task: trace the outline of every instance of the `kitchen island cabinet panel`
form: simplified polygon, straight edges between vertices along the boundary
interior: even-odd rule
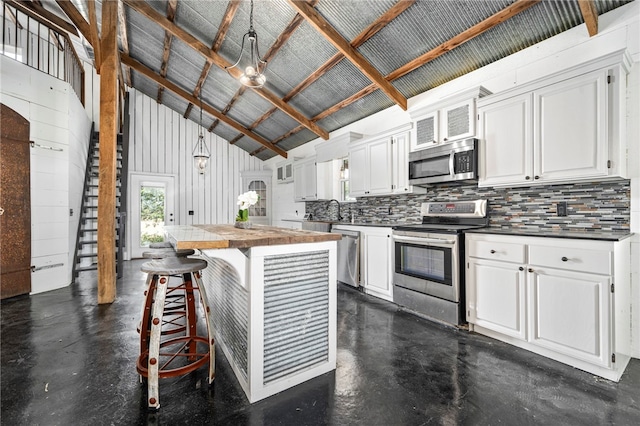
[[[203,284],[206,288],[205,309],[210,310],[209,327],[215,334],[215,342],[223,351],[249,401],[253,403],[335,369],[336,365],[336,316],[337,294],[336,242],[341,235],[254,225],[254,229],[238,229],[231,225],[209,225],[187,226],[166,226],[169,241],[178,248],[187,246],[199,250],[198,255],[209,263],[203,274]]]

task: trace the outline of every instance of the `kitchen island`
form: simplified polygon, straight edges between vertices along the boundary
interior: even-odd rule
[[[251,403],[255,402],[335,369],[336,365],[336,242],[341,235],[256,225],[251,229],[239,229],[231,225],[185,225],[166,227],[167,237],[176,249],[197,249],[201,257],[209,263],[203,274],[204,296],[216,341],[224,352],[239,382]]]

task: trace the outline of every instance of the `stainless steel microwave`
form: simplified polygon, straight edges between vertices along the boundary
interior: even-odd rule
[[[478,174],[478,139],[467,139],[435,147],[409,153],[409,183],[412,185],[424,185],[447,182],[458,181],[473,181],[477,180]]]

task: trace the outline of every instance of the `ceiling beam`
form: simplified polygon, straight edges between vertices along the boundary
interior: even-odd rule
[[[267,62],[281,49],[304,21],[304,19],[301,15],[297,14],[294,17],[265,54],[262,59]],[[272,108],[260,118],[247,128],[251,130],[258,126],[263,121],[274,113],[278,108]],[[223,112],[223,113],[227,114],[230,108],[237,99],[237,93]],[[234,144],[241,138],[241,134],[240,137],[236,136],[233,140]],[[311,0],[312,4],[316,4],[318,0]],[[283,99],[284,103],[288,101]]]
[[[349,42],[343,38],[335,28],[319,14],[317,10],[305,1],[295,0],[288,0],[292,7],[306,19],[322,35],[330,42],[366,76],[382,90],[391,99],[405,111],[407,108],[407,99],[388,81],[384,78],[376,68],[372,66],[360,52],[351,46]]]
[[[198,104],[199,100],[190,93],[171,82],[167,79],[160,76],[153,71],[134,59],[128,55],[121,53],[121,61],[128,66],[171,91],[193,104]],[[222,114],[212,107],[204,103],[202,105],[203,110],[239,132],[252,139],[269,149],[286,158],[287,158],[287,153],[262,137],[250,131],[227,116]]]
[[[100,75],[100,69],[102,61],[101,56],[100,39],[97,20],[95,4],[95,0],[87,0],[88,11],[91,37],[91,43],[93,47],[94,51],[94,60],[96,68],[96,73]]]
[[[418,68],[428,62],[459,46],[492,28],[540,2],[542,0],[517,0],[517,1],[498,12],[466,30],[401,67],[384,77],[390,81],[395,80]],[[312,118],[312,121],[318,121],[363,98],[378,89],[375,84],[371,84],[348,98],[341,101],[323,112]],[[285,139],[302,130],[303,128],[299,126],[271,142],[276,144]],[[251,153],[254,155],[262,151],[259,149]]]
[[[71,21],[78,29],[89,43],[92,43],[92,35],[90,25],[72,3],[71,1],[67,0],[56,0],[56,2]],[[92,46],[95,53],[96,46]]]
[[[596,35],[598,32],[598,15],[594,0],[578,0],[578,3],[589,34],[591,37]]]
[[[416,0],[400,0],[355,37],[351,44],[355,48],[359,47],[415,3]],[[341,52],[337,52],[315,71],[283,97],[283,101],[287,102],[319,79],[319,78],[345,58]],[[252,129],[271,116],[277,110],[273,108],[260,117],[247,128]],[[276,140],[272,141],[275,145],[287,137],[281,137]],[[255,150],[259,152],[262,148]]]
[[[170,54],[171,45],[173,36],[169,32],[165,31],[163,47],[163,53],[162,62],[160,68],[160,74],[163,78],[166,77],[168,66],[168,62]],[[177,0],[169,0],[167,3],[167,18],[172,22],[174,21],[177,9]],[[156,100],[158,104],[162,104],[162,94],[164,90],[163,86],[159,85]]]
[[[37,3],[21,0],[6,0],[5,3],[10,5],[35,18],[37,16],[51,24],[55,29],[62,33],[66,32],[74,35],[79,36],[78,32],[75,26],[54,14],[55,13],[50,12]]]
[[[121,0],[118,0],[118,33],[121,43],[121,48],[128,56],[129,52],[129,48],[127,26],[126,17],[123,4]],[[129,67],[125,66],[125,74],[124,72],[125,83],[130,87],[132,87],[131,71]]]
[[[144,1],[128,0],[123,0],[126,5],[154,22],[167,31],[169,31],[175,36],[221,69],[231,66],[232,64],[227,61],[216,52],[214,52],[196,38],[158,13]],[[297,121],[316,134],[324,139],[328,139],[328,132],[321,128],[290,105],[285,102],[275,94],[263,87],[259,89],[253,89],[255,93],[274,105],[292,118]],[[228,71],[234,78],[238,79],[242,71],[238,69],[234,68]]]
[[[240,0],[233,0],[229,2],[226,10],[213,42],[211,50],[217,53],[223,41],[240,4]],[[200,98],[201,89],[209,74],[212,64],[209,60],[204,65],[197,83],[192,93],[196,98]],[[187,119],[193,106],[190,102],[184,114]],[[216,119],[209,129],[210,133],[217,125],[219,121]]]

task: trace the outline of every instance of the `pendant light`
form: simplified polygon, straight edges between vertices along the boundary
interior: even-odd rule
[[[265,84],[266,80],[264,72],[268,63],[261,58],[258,47],[258,36],[253,27],[253,0],[251,0],[250,7],[250,24],[248,32],[244,34],[241,45],[240,55],[234,64],[225,68],[228,73],[230,69],[237,67],[240,68],[244,66],[244,71],[239,78],[240,83],[251,88],[260,88]],[[245,65],[240,63],[243,57],[245,41],[248,37],[249,43],[249,62]]]
[[[200,110],[199,133],[198,140],[194,148],[193,153],[194,163],[196,168],[200,174],[205,174],[209,158],[210,158],[210,152],[208,148],[204,139],[203,129],[202,124],[202,101],[200,97]]]

